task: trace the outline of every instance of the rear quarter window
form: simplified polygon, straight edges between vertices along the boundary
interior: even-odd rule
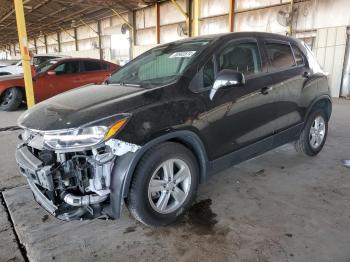
[[[102,61],[101,65],[101,69],[104,70],[108,70],[109,69],[109,65],[107,63],[103,63]]]
[[[277,71],[282,69],[286,69],[294,67],[296,65],[292,51],[290,45],[287,43],[274,43],[267,42],[265,45],[267,54],[270,64],[270,65],[272,71]]]
[[[97,61],[86,61],[82,62],[84,63],[84,71],[88,72],[91,71],[98,71],[103,70],[101,64],[101,62]]]
[[[297,66],[303,65],[305,64],[304,59],[304,57],[300,49],[297,47],[293,45],[292,44],[293,54],[294,52],[295,61]]]

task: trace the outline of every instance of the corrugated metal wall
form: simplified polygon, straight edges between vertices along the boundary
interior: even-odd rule
[[[334,97],[339,97],[342,78],[342,74],[345,54],[347,36],[346,32],[348,27],[331,27],[333,28],[317,29],[316,44],[314,50],[318,61],[325,71],[329,73],[329,82],[331,90],[331,95]]]

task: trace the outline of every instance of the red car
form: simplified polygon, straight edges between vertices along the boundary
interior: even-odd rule
[[[80,58],[62,58],[48,61],[38,66],[36,70],[37,74],[33,78],[33,85],[35,101],[37,103],[56,95],[74,88],[89,84],[99,84],[103,82],[114,72],[118,70],[120,66],[106,61],[94,59]],[[6,111],[11,111],[18,108],[25,98],[24,81],[23,75],[19,75],[15,76],[4,76],[0,77],[0,109]]]

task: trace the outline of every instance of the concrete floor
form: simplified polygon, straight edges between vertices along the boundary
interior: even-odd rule
[[[85,261],[258,261],[350,261],[350,170],[343,167],[340,160],[350,157],[350,101],[336,100],[330,125],[329,136],[323,151],[316,158],[309,158],[298,155],[291,145],[287,145],[225,171],[214,177],[207,183],[200,186],[196,203],[185,217],[175,225],[156,229],[148,228],[136,222],[125,209],[122,218],[117,221],[105,221],[101,220],[87,221],[63,222],[49,216],[33,201],[31,193],[17,172],[13,157],[18,131],[8,131],[0,132],[0,183],[4,202],[0,209],[0,261]],[[14,125],[18,113],[0,113],[0,128],[5,125]],[[5,213],[4,209],[9,213],[10,221]],[[17,249],[23,244],[22,250]]]

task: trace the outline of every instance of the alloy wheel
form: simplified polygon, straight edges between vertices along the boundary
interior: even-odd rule
[[[326,127],[324,118],[321,116],[317,116],[314,120],[311,126],[309,135],[309,139],[310,145],[313,149],[317,149],[320,147],[324,140],[326,132]]]
[[[180,208],[187,198],[190,190],[191,184],[191,172],[189,167],[183,160],[177,159],[170,159],[163,162],[155,171],[152,175],[148,188],[148,197],[150,204],[154,210],[160,213],[165,214],[170,213]]]
[[[13,97],[13,93],[12,90],[6,90],[4,93],[3,97],[2,95],[1,106],[5,106],[8,105],[11,101]]]

